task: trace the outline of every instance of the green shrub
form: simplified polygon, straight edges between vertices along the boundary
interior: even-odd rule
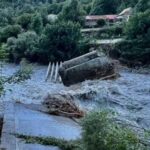
[[[0,34],[0,42],[6,42],[9,37],[17,37],[18,34],[21,33],[21,27],[18,25],[10,25],[6,26],[6,27],[1,29]]]
[[[7,78],[5,82],[10,83],[8,84],[14,83],[18,83],[22,82],[31,78],[31,74],[33,73],[33,69],[31,64],[27,63],[29,62],[24,59],[22,59],[22,61],[20,63],[20,69],[11,76]]]
[[[61,13],[60,12],[59,18],[60,20],[69,21],[70,21],[82,24],[84,23],[83,16],[85,12],[84,12],[82,7],[81,6],[79,1],[77,0],[72,0],[64,6]]]
[[[80,53],[79,47],[78,49],[80,37],[81,39],[80,27],[79,25],[71,22],[58,22],[56,23],[51,25],[47,25],[43,34],[40,40],[40,44],[41,48],[37,52],[40,57],[40,59],[43,63],[43,61],[49,62],[47,61],[62,61],[70,59],[79,55]]]
[[[106,25],[106,21],[102,19],[97,21],[97,25],[100,27],[104,27],[102,26]]]
[[[18,17],[16,22],[20,25],[22,26],[22,28],[26,30],[29,29],[29,28],[31,24],[32,14],[25,13],[23,14]]]
[[[135,62],[140,62],[143,64],[150,63],[150,37],[150,11],[148,10],[143,13],[139,13],[135,15],[130,19],[125,28],[125,32],[124,30],[126,36],[126,40],[123,42],[119,43],[116,47],[120,53],[121,57],[134,63]]]
[[[42,32],[43,26],[43,22],[42,18],[40,14],[37,14],[33,16],[31,20],[31,29],[33,30],[38,34]]]
[[[146,150],[146,147],[141,144],[139,138],[132,130],[121,126],[114,122],[112,117],[113,117],[110,113],[103,111],[101,112],[93,112],[88,115],[84,118],[82,123],[83,129],[83,142],[85,149],[86,150]]]
[[[91,14],[94,15],[99,15],[112,14],[116,13],[117,8],[118,4],[117,6],[117,1],[115,0],[93,0],[93,6],[92,4]]]
[[[39,38],[36,33],[32,31],[29,31],[18,35],[18,37],[16,38],[9,38],[7,41],[7,43],[5,47],[6,50],[9,54],[9,58],[15,62],[19,62],[21,59],[22,58],[26,58],[30,60],[34,59],[34,56],[36,51],[38,47],[39,42]]]
[[[120,26],[115,26],[107,27],[102,29],[98,32],[97,37],[102,38],[103,38],[103,34],[104,35],[107,37],[108,35],[109,39],[111,37],[117,37],[122,35],[123,37],[123,29],[122,25]]]

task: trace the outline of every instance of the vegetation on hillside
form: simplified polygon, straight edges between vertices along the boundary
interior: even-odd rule
[[[127,1],[121,0],[70,0],[24,0],[20,1],[6,0],[1,0],[0,3],[0,43],[2,51],[6,51],[9,57],[9,61],[18,62],[24,57],[29,60],[35,62],[46,63],[49,61],[64,61],[80,55],[85,53],[89,51],[88,42],[80,33],[80,28],[84,28],[84,16],[92,14],[92,15],[115,14],[121,11],[125,8],[130,7],[134,8],[134,14],[129,21],[125,27],[117,28],[113,28],[106,32],[108,33],[99,36],[99,38],[108,37],[116,37],[122,35],[126,35],[126,41],[118,46],[118,50],[122,58],[130,60],[138,61],[142,61],[142,63],[147,63],[149,55],[149,38],[149,11],[147,10],[150,6],[150,2],[147,0],[125,0]],[[47,16],[51,14],[54,14],[58,16],[56,21],[52,21],[53,19]],[[105,22],[98,22],[99,26],[105,25]],[[124,32],[123,33],[122,28],[125,28]]]

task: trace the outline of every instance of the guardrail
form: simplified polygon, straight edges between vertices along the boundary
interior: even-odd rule
[[[48,66],[46,75],[45,79],[46,83],[47,81],[57,83],[58,82],[62,82],[61,78],[59,74],[59,69],[62,65],[62,62],[58,62],[54,63],[53,62],[49,62],[49,65]]]

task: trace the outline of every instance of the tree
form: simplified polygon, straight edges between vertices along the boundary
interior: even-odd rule
[[[143,12],[149,9],[150,7],[150,1],[148,0],[139,0],[136,6],[137,7],[135,7],[137,12]]]
[[[36,51],[37,51],[39,39],[36,33],[32,31],[30,31],[23,33],[19,34],[17,38],[12,37],[7,40],[7,43],[5,47],[6,50],[9,54],[10,59],[14,61],[14,62],[18,62],[22,59],[20,58],[26,58],[30,60],[32,60]]]
[[[126,40],[120,43],[116,48],[118,48],[120,52],[122,58],[128,61],[130,61],[134,64],[136,62],[140,62],[143,64],[150,63],[150,37],[150,12],[148,9],[147,11],[138,13],[131,17],[125,28],[125,30]]]
[[[80,53],[79,49],[78,48],[78,43],[80,39],[81,36],[80,31],[80,26],[71,22],[59,22],[51,25],[47,25],[45,29],[44,33],[41,38],[40,43],[41,47],[39,52],[41,57],[42,61],[64,61],[70,59],[79,55]]]
[[[17,23],[22,26],[23,29],[28,30],[30,26],[31,22],[32,15],[27,13],[24,13],[24,14],[18,17],[17,19]]]
[[[10,25],[6,26],[6,27],[1,29],[0,34],[0,42],[6,42],[9,37],[17,37],[18,34],[21,33],[21,27],[18,25]]]
[[[117,8],[117,4],[118,5],[116,0],[94,0],[93,3],[92,9],[91,10],[91,14],[94,15],[99,15],[112,14],[116,13]]]
[[[33,16],[31,22],[31,26],[32,30],[34,30],[37,34],[41,33],[43,26],[43,21],[41,15],[37,13],[37,14]]]
[[[77,0],[71,0],[70,3],[65,6],[64,7],[59,17],[60,20],[68,21],[77,22],[81,23],[83,21],[82,18],[83,14],[84,14],[83,10],[79,4],[79,1]]]

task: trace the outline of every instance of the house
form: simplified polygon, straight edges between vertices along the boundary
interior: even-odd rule
[[[125,20],[123,21],[128,21],[133,12],[133,9],[130,7],[125,9],[117,16],[117,19],[122,21]]]
[[[96,26],[98,21],[100,20],[104,20],[108,23],[114,23],[117,19],[117,15],[88,15],[90,16],[86,16],[85,19],[85,26],[92,27]]]

